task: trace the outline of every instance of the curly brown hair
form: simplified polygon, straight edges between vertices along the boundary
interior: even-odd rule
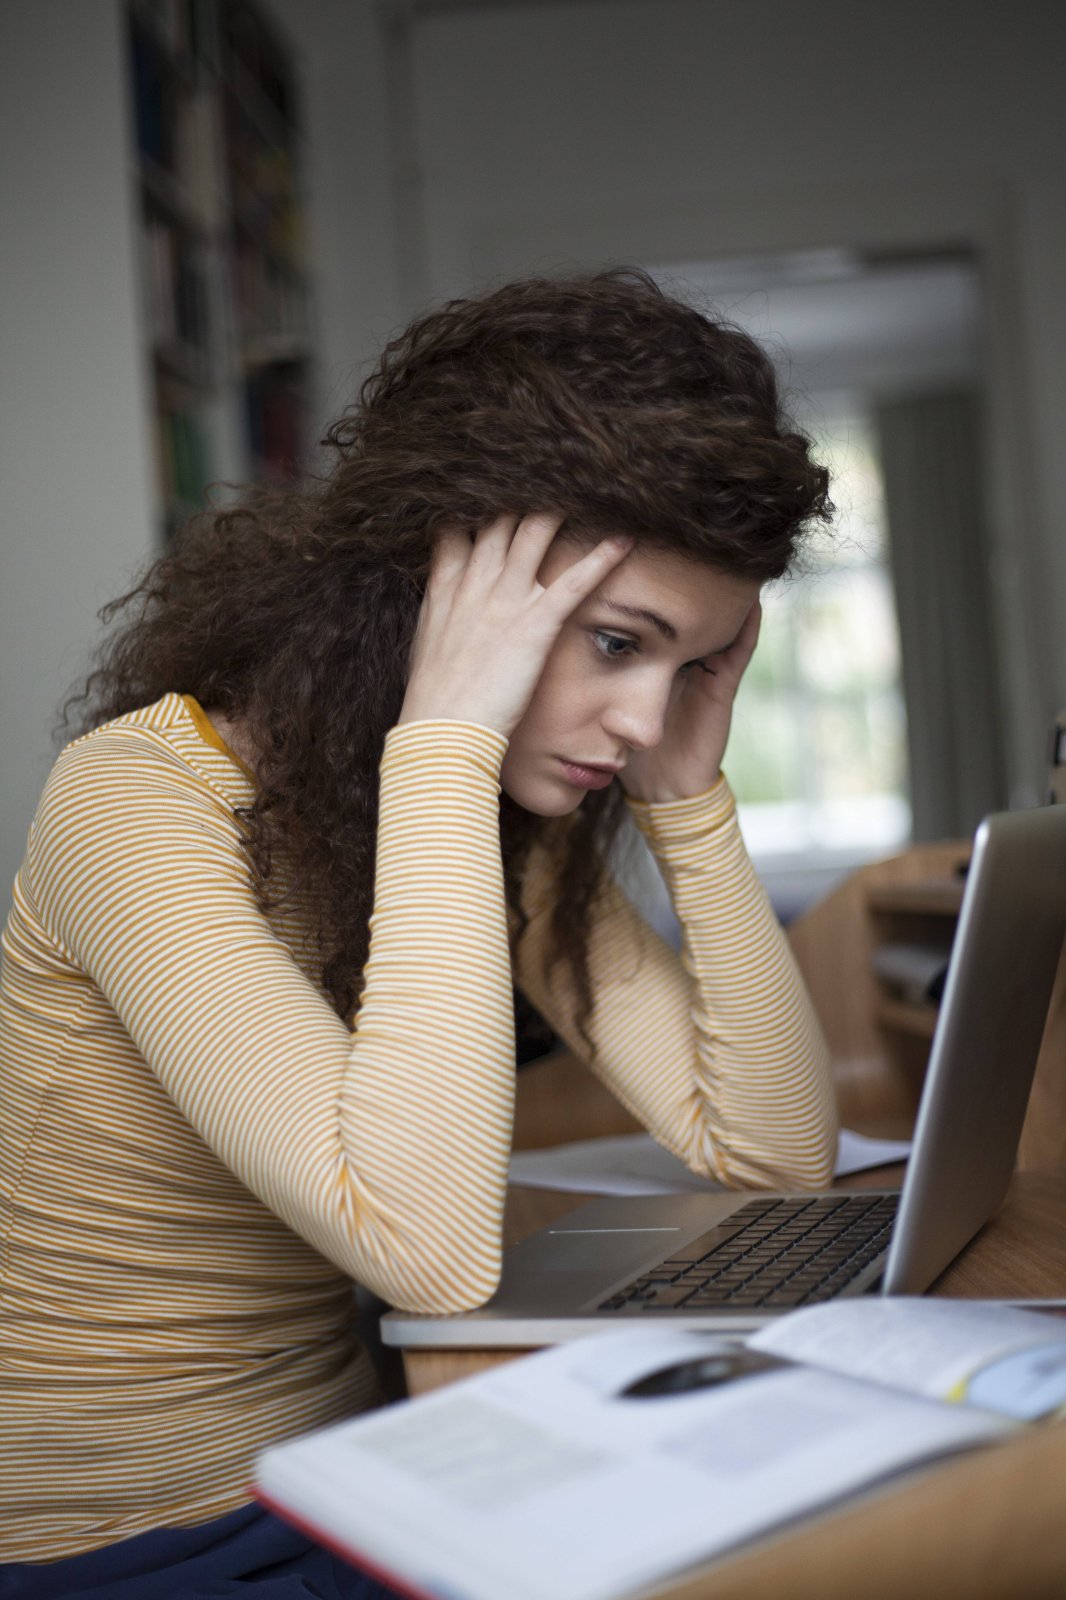
[[[290,894],[311,909],[322,959],[322,981],[339,1016],[352,1022],[368,951],[378,810],[378,769],[386,733],[399,715],[434,534],[446,522],[478,527],[502,513],[551,512],[579,539],[615,531],[719,569],[765,581],[785,573],[808,523],[829,518],[828,475],[810,456],[810,442],[783,417],[773,367],[747,334],[668,295],[641,270],[615,269],[588,275],[517,281],[479,297],[456,299],[420,317],[388,345],[353,405],[328,432],[329,468],[287,491],[249,491],[235,507],[201,513],[131,591],[100,613],[106,623],[123,611],[123,624],[103,645],[84,687],[69,702],[83,731],[178,690],[243,726],[257,753],[258,794],[244,815],[246,848],[257,895],[266,910]],[[623,811],[619,785],[587,795],[561,845],[552,959],[570,964],[585,1033],[592,1006],[585,946],[591,909]],[[516,942],[524,929],[519,887],[530,848],[546,825],[503,797],[501,846]]]

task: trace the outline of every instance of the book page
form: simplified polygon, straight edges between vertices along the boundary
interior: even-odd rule
[[[1066,1404],[1066,1322],[1057,1317],[985,1301],[872,1296],[843,1299],[794,1312],[760,1330],[745,1341],[750,1348],[932,1398],[977,1405],[1023,1422],[1054,1414]]]
[[[427,1593],[477,1600],[612,1600],[914,1463],[997,1436],[1007,1425],[981,1412],[946,1407],[758,1355],[736,1340],[660,1329],[605,1334],[573,1342],[264,1454],[258,1482],[274,1507],[287,1507],[342,1545]]]

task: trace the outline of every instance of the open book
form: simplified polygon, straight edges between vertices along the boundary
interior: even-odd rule
[[[797,1311],[741,1340],[645,1325],[581,1339],[487,1371],[471,1379],[269,1450],[259,1459],[256,1492],[266,1505],[410,1594],[461,1600],[617,1600],[917,1463],[995,1439],[1066,1405],[1066,1320],[1053,1314],[978,1301],[851,1298]]]

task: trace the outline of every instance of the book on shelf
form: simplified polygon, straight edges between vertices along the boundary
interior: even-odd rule
[[[1049,735],[1049,778],[1048,803],[1066,803],[1066,710],[1058,715],[1051,727]]]
[[[203,0],[131,0],[131,13],[133,22],[164,51],[173,56],[197,54],[200,39],[199,12]]]
[[[271,27],[265,14],[256,7],[245,4],[228,6],[223,14],[223,36],[232,71],[280,121],[290,122],[294,115],[294,85],[287,64],[284,44]]]
[[[222,228],[225,218],[223,175],[219,158],[219,111],[217,89],[201,86],[183,97],[179,103],[174,135],[175,172],[185,202],[189,223],[209,234]]]
[[[133,94],[134,131],[137,153],[143,159],[166,171],[172,170],[174,161],[174,131],[175,111],[180,90],[174,63],[162,40],[147,30],[140,11],[131,13],[130,60]]]
[[[200,508],[205,487],[211,476],[208,448],[203,426],[195,413],[181,410],[160,410],[156,415],[157,449],[161,498],[168,515],[175,514],[183,517]]]
[[[787,1522],[812,1514],[902,1471],[999,1439],[1056,1413],[1066,1401],[1066,1320],[1054,1313],[980,1302],[872,1297],[842,1300],[788,1314],[743,1340],[643,1325],[574,1341],[266,1451],[259,1457],[255,1490],[264,1503],[329,1546],[413,1596],[476,1600],[615,1600],[675,1577]]]
[[[299,381],[282,370],[266,370],[249,374],[244,383],[246,425],[252,458],[259,480],[269,483],[283,483],[294,473],[300,452],[300,430],[303,411],[303,397]]]
[[[190,362],[206,361],[211,335],[205,270],[195,247],[177,231],[164,222],[156,221],[145,225],[141,240],[147,321],[154,348],[163,353],[176,346],[187,352]]]

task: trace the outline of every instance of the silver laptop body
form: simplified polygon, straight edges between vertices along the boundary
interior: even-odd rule
[[[881,1248],[839,1293],[921,1294],[1000,1206],[1010,1180],[1066,929],[1066,805],[991,815],[978,828],[917,1120],[913,1149],[887,1249]],[[406,1347],[518,1347],[551,1344],[633,1318],[667,1320],[671,1326],[741,1331],[759,1326],[790,1307],[721,1304],[704,1309],[603,1305],[620,1299],[635,1278],[651,1279],[704,1235],[727,1237],[741,1208],[792,1197],[733,1191],[728,1193],[597,1199],[507,1251],[500,1288],[478,1311],[448,1316],[390,1312],[381,1320],[384,1343]],[[863,1199],[893,1205],[877,1192],[863,1191]],[[837,1189],[815,1199],[840,1202],[843,1193]]]

